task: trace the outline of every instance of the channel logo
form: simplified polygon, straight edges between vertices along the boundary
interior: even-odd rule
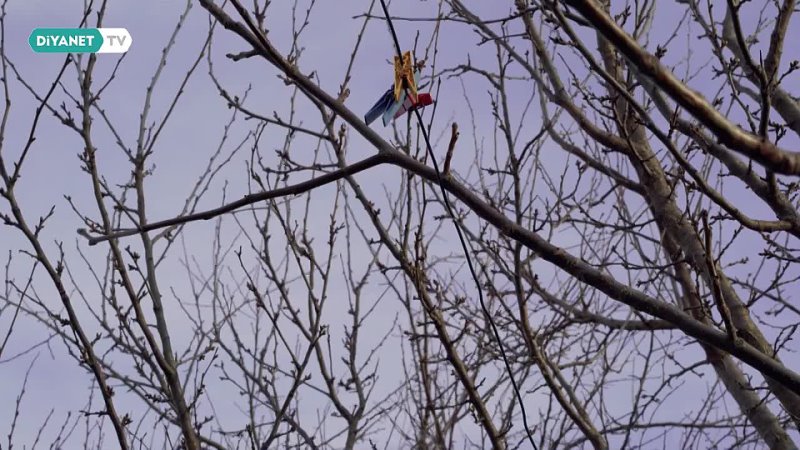
[[[132,44],[132,38],[129,32],[123,28],[35,28],[29,36],[29,44],[34,52],[40,53],[126,53]]]

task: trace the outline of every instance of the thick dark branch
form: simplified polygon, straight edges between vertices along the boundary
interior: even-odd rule
[[[243,207],[271,199],[300,194],[341,179],[384,163],[388,160],[388,155],[378,154],[351,165],[344,169],[329,173],[313,179],[294,185],[244,196],[240,199],[217,208],[183,216],[178,216],[173,218],[147,224],[143,227],[116,231],[102,236],[90,236],[85,229],[81,229],[77,232],[86,237],[91,245],[113,239],[135,235],[141,233],[202,220],[209,220],[229,212],[237,210]]]
[[[538,234],[517,224],[486,203],[465,186],[448,177],[442,180],[443,186],[480,217],[495,226],[505,235],[520,242],[547,261],[557,266],[577,279],[605,293],[610,297],[631,307],[671,323],[688,335],[715,347],[730,353],[760,371],[765,375],[776,379],[793,392],[800,393],[800,375],[749,344],[737,345],[728,338],[727,334],[696,320],[677,307],[655,299],[642,292],[620,282],[604,272],[579,258],[552,244]],[[397,152],[393,154],[390,163],[404,168],[432,182],[436,182],[436,175],[433,169],[406,155]]]

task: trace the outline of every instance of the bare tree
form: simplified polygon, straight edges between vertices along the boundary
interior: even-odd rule
[[[118,88],[127,59],[70,54],[43,91],[5,51],[6,2],[0,14],[4,111],[0,125],[0,216],[18,240],[9,251],[0,301],[0,369],[27,361],[29,375],[44,347],[73,359],[90,377],[89,398],[81,409],[53,408],[30,443],[14,436],[34,403],[25,403],[30,378],[19,381],[6,447],[32,445],[139,448],[595,448],[797,448],[800,404],[796,335],[800,317],[797,244],[800,237],[796,178],[800,170],[800,102],[793,94],[799,64],[792,43],[795,1],[561,1],[467,2],[459,0],[393,5],[373,0],[342,26],[330,15],[350,12],[311,0],[293,2],[187,0],[143,90],[137,124],[122,125],[105,99]],[[179,210],[161,217],[157,163],[174,143],[169,130],[192,134],[176,117],[198,78],[214,91],[229,120],[215,125],[219,139],[191,152],[200,170]],[[414,111],[383,129],[368,127],[360,117],[370,97],[358,83],[393,72],[385,60],[408,49],[423,69],[420,84],[438,98],[434,107]],[[78,148],[82,198],[71,195],[43,215],[24,202],[25,176],[36,174],[37,136],[56,128],[69,130]],[[203,31],[175,84],[162,82],[187,26]],[[85,4],[82,25],[103,27],[113,7],[106,1]],[[306,55],[326,35],[343,64],[333,66]],[[36,103],[32,117],[17,118],[11,93]],[[79,235],[49,226],[52,220],[79,221]],[[387,45],[379,62],[364,60],[374,41]],[[35,324],[37,339],[19,335],[22,324]],[[12,120],[27,123],[25,130],[6,126]],[[244,87],[231,72],[249,77]]]

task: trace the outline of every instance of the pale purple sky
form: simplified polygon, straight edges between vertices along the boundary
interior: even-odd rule
[[[77,155],[83,150],[78,136],[46,113],[17,191],[29,221],[56,205],[56,213],[42,236],[50,252],[55,252],[54,240],[63,241],[74,275],[91,302],[98,301],[97,287],[75,249],[78,245],[90,261],[103,262],[105,246],[88,247],[74,231],[82,225],[62,196],[70,195],[81,210],[96,218],[87,175],[80,171]],[[148,182],[150,220],[174,217],[218,143],[231,112],[212,84],[204,61],[191,80],[150,161],[158,167]],[[185,4],[178,0],[112,1],[103,26],[128,28],[134,43],[101,103],[129,146],[134,144],[145,91],[161,53]],[[83,409],[90,377],[65,354],[62,344],[55,339],[51,352],[44,348],[0,366],[0,436],[7,434],[15,399],[24,374],[34,355],[39,355],[30,378],[16,435],[20,446],[31,444],[40,423],[54,407],[50,434],[63,422],[66,411]],[[5,53],[36,91],[45,92],[63,60],[63,55],[34,54],[28,46],[28,36],[35,27],[73,27],[79,23],[83,1],[11,0],[7,6]],[[299,67],[316,70],[326,91],[335,94],[342,80],[362,20],[351,18],[365,10],[369,1],[319,1],[311,17],[311,26],[302,39],[305,49]],[[275,111],[287,114],[288,89],[276,77],[276,70],[261,60],[234,63],[224,58],[224,54],[247,49],[241,39],[219,27],[211,53],[217,77],[231,94],[240,95],[252,84],[248,105],[268,117]],[[493,124],[488,105],[488,84],[473,75],[463,79],[476,105],[476,130],[471,129],[459,79],[442,79],[432,137],[444,139],[437,147],[443,150],[452,120],[461,124],[464,152],[469,154],[474,132],[480,145],[491,146]],[[395,52],[383,22],[371,21],[356,62],[347,105],[361,115],[390,84],[391,68],[386,62]],[[201,47],[208,27],[208,14],[195,3],[158,86],[150,121],[160,119],[166,109],[165,96],[172,96]],[[440,39],[439,68],[452,67],[467,60],[493,62],[494,48],[490,45],[475,47],[479,37],[464,25],[445,24]],[[10,160],[24,144],[36,103],[15,79],[12,83],[13,110],[3,151]],[[245,148],[223,172],[201,203],[201,209],[219,206],[225,180],[228,200],[247,194],[245,162],[249,156]],[[131,168],[105,127],[97,126],[96,142],[101,170],[112,184],[125,181]],[[210,261],[214,222],[192,223],[184,232],[190,251],[200,264]],[[176,246],[161,270],[162,289],[185,295],[190,292],[180,263],[181,251]],[[24,316],[3,356],[3,360],[41,340],[46,335],[43,327]],[[271,28],[270,39],[284,52],[290,37],[288,2],[275,2],[267,22]],[[395,188],[399,180],[399,168],[385,167],[358,176],[359,183],[372,192]],[[210,395],[218,399],[217,412],[230,411],[231,426],[246,423],[228,397],[235,393],[228,384],[210,384]],[[396,22],[403,48],[409,48],[417,31],[423,44],[429,40],[433,23]],[[438,2],[429,1],[391,3],[393,15],[433,17]],[[0,256],[4,263],[8,253],[25,247],[18,232],[7,228],[0,229]],[[178,342],[188,335],[188,324],[169,294],[167,307]],[[346,299],[341,285],[329,302],[330,321],[345,320]],[[351,132],[348,157],[352,162],[375,152],[364,140]],[[475,11],[496,18],[508,13],[513,5],[505,1],[496,13],[491,11],[498,2],[465,2]],[[394,305],[380,313],[371,331],[382,337],[398,310]],[[96,79],[104,81],[117,59],[116,55],[99,55]],[[310,116],[309,127],[317,128],[319,118],[310,102],[300,98],[296,114]],[[758,217],[768,214],[765,208],[749,201],[749,194],[742,190],[740,208]],[[381,358],[381,374],[389,379],[400,366],[391,353]],[[324,188],[314,197],[320,220],[327,219],[326,202],[332,191]],[[271,127],[261,144],[262,148],[279,147],[285,134]],[[525,120],[527,138],[539,130],[538,106],[534,105]],[[663,2],[656,17],[670,21],[678,19],[674,2]],[[239,142],[253,126],[240,120],[231,130],[231,142]],[[16,253],[13,273],[18,282],[30,265],[30,261]],[[575,232],[558,233],[555,243],[566,246],[580,242]],[[748,254],[747,241],[740,241],[727,255],[732,261]],[[551,145],[553,169],[568,164],[565,153]],[[38,283],[38,294],[56,303],[50,283]],[[718,84],[703,75],[693,87],[706,92]],[[529,99],[530,83],[511,88],[517,99]],[[667,58],[682,59],[680,50],[693,44],[680,39]],[[681,362],[688,363],[700,358],[694,345],[681,355]],[[708,377],[685,389],[680,392],[705,392]],[[69,68],[64,83],[75,91],[76,73]],[[550,266],[543,263],[536,267],[544,277],[554,274]],[[472,156],[453,162],[456,169],[469,167]],[[386,138],[391,137],[391,130],[376,122],[373,126]],[[59,90],[51,103],[57,105],[69,99]],[[437,243],[439,249],[457,248],[455,240]],[[796,58],[798,50],[789,44],[785,61]],[[119,409],[137,411],[122,396]],[[514,108],[518,120],[525,102],[519,101]],[[339,342],[341,326],[332,328],[335,342]],[[798,371],[800,364],[790,359],[783,362]],[[232,221],[226,222],[226,233],[236,232]],[[0,331],[5,329],[6,315],[0,318]],[[680,408],[684,399],[674,399],[674,408]],[[746,274],[751,268],[731,269]],[[380,285],[374,286],[375,295],[383,291]]]

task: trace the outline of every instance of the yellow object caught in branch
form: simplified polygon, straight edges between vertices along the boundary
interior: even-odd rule
[[[396,101],[399,101],[401,93],[404,87],[403,84],[408,87],[412,100],[416,102],[417,94],[417,88],[414,75],[414,68],[411,56],[411,52],[408,51],[403,54],[402,59],[396,56],[394,59],[395,74],[394,91],[394,97]]]

